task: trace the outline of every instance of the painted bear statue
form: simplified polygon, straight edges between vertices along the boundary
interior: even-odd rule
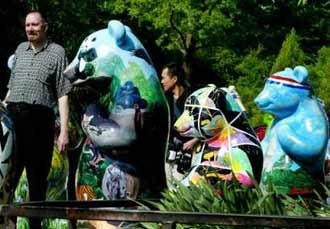
[[[0,163],[0,203],[5,204],[9,203],[12,194],[10,185],[9,185],[7,180],[10,179],[10,171],[12,171],[13,165],[12,153],[15,151],[15,139],[16,141],[14,126],[12,121],[7,111],[5,102],[0,101]],[[8,58],[7,65],[10,70],[14,64],[15,56],[12,55]]]
[[[7,171],[11,171],[11,167],[13,166],[13,161],[11,157],[15,149],[15,132],[14,128],[13,123],[9,116],[6,108],[4,104],[0,100],[0,161],[1,159],[0,168],[0,201],[3,205],[8,203],[11,195],[11,188],[5,181],[9,179],[10,175]]]
[[[270,180],[280,192],[288,194],[294,194],[307,195],[312,193],[313,189],[317,189],[324,178],[323,168],[325,155],[329,138],[327,118],[322,105],[316,97],[312,93],[312,89],[308,77],[308,72],[306,68],[302,66],[298,66],[293,69],[287,68],[274,74],[266,81],[264,88],[256,98],[254,103],[263,111],[272,114],[274,119],[263,140],[262,144],[264,155],[264,167],[262,177],[262,184],[267,185]]]
[[[187,170],[180,175],[179,173],[172,178],[179,180],[185,185],[195,184],[199,182],[205,176],[210,184],[220,181],[230,181],[235,177],[240,183],[249,187],[254,187],[253,177],[259,183],[261,175],[263,162],[263,156],[261,146],[257,136],[249,123],[242,105],[234,88],[219,88],[214,85],[209,85],[192,93],[186,100],[183,114],[178,119],[175,124],[175,128],[183,136],[198,138],[200,143],[196,146],[194,151],[191,156],[190,166],[187,166]],[[171,165],[172,173],[175,166]],[[180,167],[180,159],[177,167]]]
[[[134,198],[138,195],[149,197],[159,196],[160,192],[166,185],[164,161],[168,135],[169,124],[168,106],[157,75],[149,55],[141,43],[127,26],[116,20],[110,20],[107,28],[99,30],[89,35],[82,43],[74,59],[65,70],[65,74],[77,89],[87,87],[95,89],[96,93],[92,94],[88,103],[81,97],[81,104],[85,103],[81,125],[86,136],[86,140],[83,146],[78,165],[76,185],[77,200],[110,199]]]

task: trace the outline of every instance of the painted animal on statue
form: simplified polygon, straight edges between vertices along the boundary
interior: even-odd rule
[[[241,104],[237,98],[238,94],[234,89],[223,88],[219,88],[214,85],[210,85],[200,89],[191,94],[186,100],[184,111],[175,124],[175,128],[183,136],[199,138],[200,142],[191,156],[191,162],[190,166],[182,176],[174,176],[173,179],[179,179],[183,184],[198,183],[202,177],[206,177],[211,184],[218,181],[230,181],[235,177],[240,183],[250,187],[254,185],[252,178],[253,177],[259,182],[261,175],[263,160],[263,156],[260,143],[253,129],[248,122],[247,118]]]
[[[86,105],[82,118],[82,127],[87,137],[83,147],[78,166],[76,185],[76,194],[78,200],[135,198],[139,195],[146,197],[152,197],[159,196],[161,191],[166,185],[164,166],[164,160],[168,135],[168,107],[152,62],[144,47],[127,26],[116,20],[111,20],[107,28],[99,30],[89,35],[82,43],[75,58],[65,70],[65,74],[75,86],[81,88],[89,86],[97,90],[92,96],[96,100]]]
[[[311,86],[309,82],[307,69],[302,66],[298,66],[293,69],[289,68],[276,73],[269,77],[262,91],[255,100],[256,105],[263,111],[272,114],[274,119],[263,140],[262,145],[264,153],[264,166],[262,178],[262,183],[266,185],[270,179],[280,192],[291,194],[311,194],[312,190],[319,187],[319,183],[324,181],[323,167],[325,155],[329,138],[327,118],[323,108],[318,99],[313,95]]]

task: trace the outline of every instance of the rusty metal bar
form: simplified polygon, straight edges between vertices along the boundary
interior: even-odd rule
[[[75,202],[58,202],[58,206],[55,202],[46,202],[34,204],[12,205],[2,206],[0,213],[8,222],[8,217],[14,217],[18,216],[29,217],[57,218],[70,219],[99,220],[105,220],[133,222],[160,222],[164,226],[161,228],[175,228],[175,223],[194,224],[225,225],[240,226],[261,226],[272,227],[311,228],[320,227],[322,228],[329,227],[330,223],[330,217],[299,217],[258,215],[236,214],[217,214],[205,213],[183,212],[170,212],[142,210],[128,210],[118,209],[118,206],[114,207],[112,206],[119,203],[108,202],[109,207],[105,207],[101,203],[102,207],[97,207],[98,202],[92,201],[83,203],[85,202],[73,201]],[[81,206],[88,205],[88,208]],[[66,205],[64,208],[61,204]]]
[[[65,201],[40,201],[30,202],[16,203],[12,205],[17,206],[32,206],[53,207],[63,207],[84,208],[92,208],[113,207],[124,207],[126,208],[135,207],[139,206],[144,205],[148,206],[148,208],[152,208],[152,205],[148,203],[151,202],[156,202],[160,200],[156,199],[151,199],[145,200],[139,199],[135,200],[125,199],[120,199],[116,200],[104,200],[82,201],[69,201],[71,200]]]

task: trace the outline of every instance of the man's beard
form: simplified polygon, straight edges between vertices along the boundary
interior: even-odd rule
[[[34,34],[27,34],[27,37],[28,41],[35,41],[37,39],[37,35],[33,33]]]

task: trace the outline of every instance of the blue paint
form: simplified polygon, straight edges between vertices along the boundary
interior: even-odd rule
[[[271,114],[275,118],[271,125],[268,129],[262,143],[264,155],[264,165],[262,179],[263,183],[267,183],[270,178],[281,191],[287,193],[295,193],[300,189],[301,194],[310,193],[313,188],[317,188],[320,182],[324,180],[323,168],[327,144],[329,136],[328,129],[328,124],[323,107],[309,89],[308,70],[302,66],[298,66],[293,69],[287,68],[283,71],[275,73],[266,83],[263,90],[255,100],[256,105],[263,111]],[[272,83],[274,76],[281,79],[275,83]]]

